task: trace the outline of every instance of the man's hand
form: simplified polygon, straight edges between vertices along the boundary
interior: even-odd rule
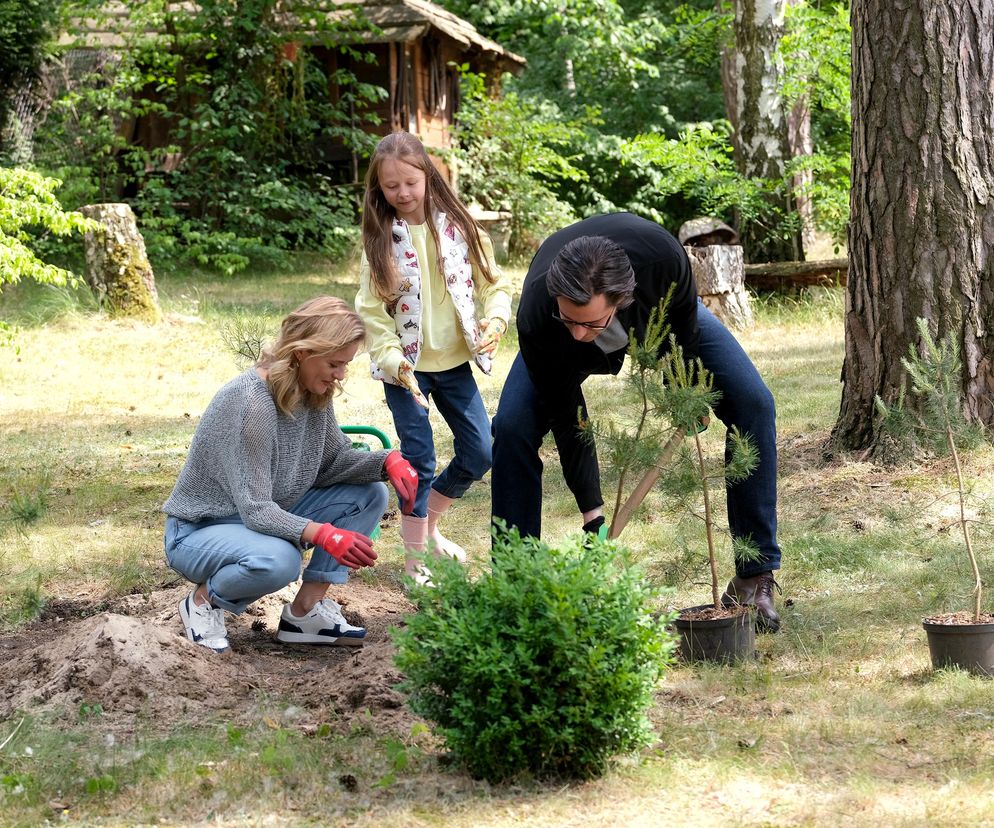
[[[398,370],[398,382],[412,394],[416,403],[426,409],[429,408],[428,402],[421,392],[414,374],[414,369],[412,365],[406,361],[402,361]]]
[[[314,537],[313,543],[322,548],[341,564],[353,569],[374,565],[377,555],[373,550],[371,538],[356,532],[338,528],[328,523],[321,525]]]
[[[384,463],[384,468],[391,482],[394,486],[401,502],[401,512],[406,515],[410,515],[413,511],[418,485],[418,476],[416,471],[407,460],[403,457],[399,451],[395,450],[388,454]]]
[[[480,320],[479,324],[481,331],[484,335],[477,348],[477,354],[492,356],[496,353],[500,341],[507,329],[507,325],[501,318],[486,318]]]

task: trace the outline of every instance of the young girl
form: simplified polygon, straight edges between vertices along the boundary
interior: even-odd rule
[[[362,224],[363,254],[356,308],[370,329],[372,374],[382,381],[403,453],[418,472],[418,494],[412,514],[401,517],[401,534],[407,553],[406,572],[422,581],[429,575],[417,565],[417,557],[430,541],[436,554],[447,554],[464,561],[465,551],[439,533],[438,520],[444,512],[491,468],[490,422],[470,367],[472,361],[486,374],[510,316],[510,290],[494,261],[492,245],[429,158],[418,137],[398,131],[382,139],[373,153],[367,174]],[[426,404],[430,397],[454,435],[454,457],[436,477],[436,453]]]
[[[345,584],[350,569],[373,565],[377,556],[369,538],[386,508],[387,492],[380,480],[391,479],[406,513],[414,507],[417,473],[397,451],[356,451],[337,424],[331,402],[366,335],[361,318],[340,298],[320,297],[303,304],[283,320],[279,338],[255,366],[224,385],[201,417],[180,477],[166,504],[165,551],[170,566],[196,585],[178,606],[188,639],[221,653],[229,648],[223,611],[241,614],[256,599],[279,590],[300,576],[302,548],[315,547],[293,602],[284,606],[276,639],[291,643],[362,645],[366,630],[347,623],[337,602],[324,597],[330,584]]]

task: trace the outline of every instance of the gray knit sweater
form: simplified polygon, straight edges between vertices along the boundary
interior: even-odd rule
[[[280,413],[265,380],[252,368],[227,383],[219,390],[203,414],[194,435],[187,460],[163,511],[182,520],[198,522],[237,514],[248,528],[298,544],[308,519],[286,511],[310,489],[341,483],[364,484],[386,479],[384,464],[388,451],[365,452],[354,448],[338,426],[331,403],[323,411],[302,407],[291,417]]]

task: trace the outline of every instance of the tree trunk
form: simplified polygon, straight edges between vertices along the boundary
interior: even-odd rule
[[[129,205],[121,203],[86,205],[80,211],[86,216],[104,224],[104,230],[85,234],[84,241],[87,265],[87,281],[111,317],[130,317],[153,323],[158,322],[161,318],[153,271],[147,257],[144,241],[137,227],[135,217]]]
[[[916,342],[915,318],[927,318],[938,339],[951,330],[960,343],[963,359],[962,381],[968,417],[994,427],[994,167],[994,2],[990,0],[950,0],[938,4],[922,0],[854,0],[851,11],[853,55],[852,189],[842,402],[832,441],[841,448],[876,449],[880,437],[873,406],[875,394],[887,402],[895,401],[904,373],[900,360]]]
[[[692,268],[699,295],[704,303],[727,327],[735,328],[749,327],[753,321],[749,297],[744,283],[743,251],[741,245],[709,245],[701,247],[685,246]]]
[[[786,0],[736,0],[734,29],[735,41],[734,68],[725,65],[722,76],[735,82],[735,95],[726,94],[726,101],[734,101],[736,109],[732,122],[736,127],[735,149],[740,172],[747,176],[776,180],[782,179],[790,152],[788,137],[788,118],[780,91],[783,67],[778,49],[783,33]],[[787,238],[766,238],[771,228],[754,224],[744,228],[743,239],[750,261],[797,260],[804,256],[798,232]],[[784,191],[773,205],[786,217],[796,210],[791,193]]]
[[[799,237],[801,254],[800,259],[804,259],[806,252],[812,250],[815,242],[814,207],[810,192],[814,177],[812,171],[808,169],[795,174],[793,178],[795,208],[801,224]],[[813,138],[811,128],[811,116],[807,94],[795,102],[788,115],[788,145],[792,159],[801,156],[810,157],[813,153]],[[797,6],[806,0],[786,0],[787,6]]]

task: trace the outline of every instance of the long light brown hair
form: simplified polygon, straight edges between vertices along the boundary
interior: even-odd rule
[[[303,350],[318,356],[326,356],[357,343],[362,347],[366,342],[366,328],[361,318],[345,301],[338,297],[320,296],[306,302],[283,319],[279,336],[275,342],[264,349],[256,367],[267,370],[266,380],[275,402],[282,413],[291,416],[300,403],[309,408],[322,409],[328,405],[333,395],[341,391],[341,384],[335,380],[324,394],[316,395],[300,386],[298,375],[298,351]]]
[[[436,227],[432,218],[435,211],[443,211],[468,243],[470,260],[475,272],[482,275],[492,285],[496,280],[483,251],[480,226],[475,222],[450,186],[432,163],[421,141],[415,136],[406,132],[395,132],[381,139],[371,157],[365,180],[365,192],[362,219],[362,242],[369,266],[373,289],[385,303],[394,299],[399,283],[399,275],[393,253],[392,225],[397,215],[384,196],[379,181],[380,168],[385,160],[393,158],[423,171],[426,177],[424,206],[428,227],[435,243],[439,273],[444,273],[442,254]]]

